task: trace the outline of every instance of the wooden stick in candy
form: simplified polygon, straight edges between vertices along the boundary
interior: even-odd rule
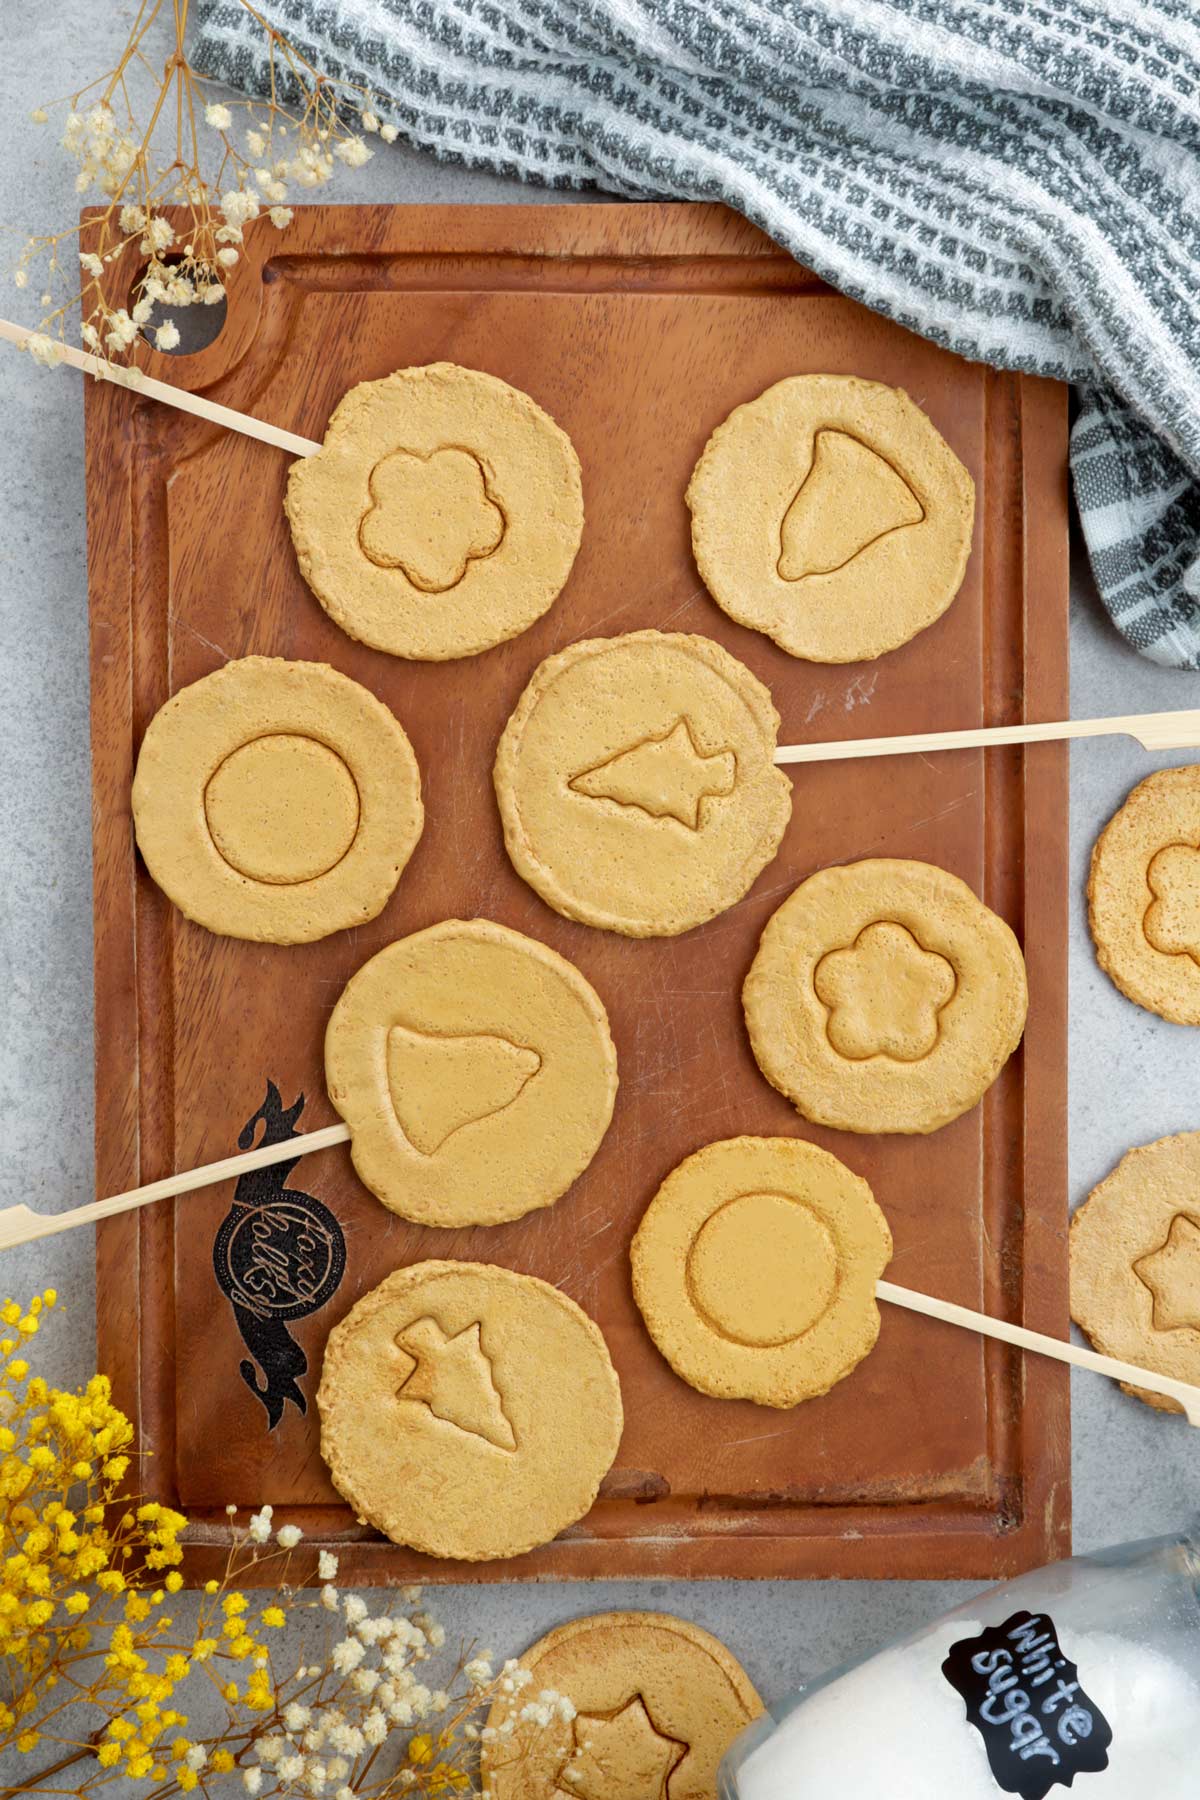
[[[1179,1401],[1191,1426],[1200,1426],[1200,1388],[1052,1337],[883,1280],[876,1282],[877,1298],[934,1319],[975,1331],[994,1339],[1158,1393]]]
[[[778,746],[773,757],[776,764],[790,764],[1047,742],[1113,735],[1131,736],[1147,750],[1168,750],[1200,746],[1200,709],[1101,718],[968,729],[956,731]]]
[[[237,1177],[243,1174],[351,1140],[350,1127],[340,1123],[203,1165],[195,1170],[177,1173],[126,1192],[55,1214],[39,1214],[22,1204],[0,1209],[0,1250],[40,1239],[156,1202]]]
[[[57,359],[84,372],[215,424],[257,439],[294,456],[304,457],[317,453],[322,444],[143,374],[139,370],[112,364],[104,359],[54,340]],[[0,338],[22,349],[33,332],[0,318]]]

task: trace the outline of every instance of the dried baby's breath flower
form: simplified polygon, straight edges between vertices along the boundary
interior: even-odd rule
[[[30,334],[25,340],[24,347],[35,362],[44,367],[55,367],[62,359],[62,346],[44,334],[35,332]]]
[[[337,143],[334,153],[346,166],[353,168],[363,167],[371,158],[373,153],[360,136],[351,135],[343,138]]]
[[[291,195],[327,184],[338,162],[359,169],[372,156],[363,133],[395,141],[395,129],[380,125],[375,98],[366,88],[325,75],[257,12],[250,0],[237,0],[264,34],[271,95],[261,102],[231,104],[212,96],[189,62],[185,38],[188,7],[146,0],[137,7],[126,43],[114,66],[64,101],[34,108],[31,120],[42,125],[61,107],[61,145],[74,166],[76,193],[99,203],[78,225],[29,239],[13,276],[19,289],[31,286],[29,267],[44,262],[49,280],[38,283],[43,313],[38,333],[66,340],[68,317],[79,307],[79,334],[113,360],[127,357],[141,329],[155,338],[160,325],[139,304],[214,305],[224,297],[226,275],[238,266],[243,232],[265,212],[273,228],[282,231],[292,223]],[[169,296],[152,291],[155,264],[169,253],[181,269]],[[76,259],[59,253],[74,238],[85,280],[80,291],[73,281]],[[117,312],[136,322],[132,335],[115,318]],[[232,129],[239,109],[247,123],[243,133]]]
[[[251,1516],[248,1526],[248,1534],[252,1542],[259,1544],[264,1544],[269,1541],[271,1534],[271,1520],[273,1513],[273,1508],[269,1505],[264,1505],[259,1512]]]
[[[366,1649],[359,1640],[347,1638],[340,1641],[334,1648],[331,1659],[333,1667],[341,1674],[348,1674],[354,1671],[362,1662],[366,1654]]]

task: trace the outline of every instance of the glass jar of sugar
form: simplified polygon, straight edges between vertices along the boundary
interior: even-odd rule
[[[1196,1800],[1200,1793],[1200,1529],[1125,1546],[1050,1566],[993,1589],[880,1653],[822,1677],[770,1710],[736,1740],[720,1770],[720,1800],[994,1800],[1000,1792],[1038,1800],[1067,1789],[1079,1800]]]

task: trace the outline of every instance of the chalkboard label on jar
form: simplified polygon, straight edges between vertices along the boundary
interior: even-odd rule
[[[1082,1688],[1078,1670],[1061,1649],[1052,1618],[1020,1610],[998,1625],[952,1645],[942,1665],[943,1673],[965,1702],[967,1720],[982,1736],[993,1778],[1002,1790],[1026,1800],[1042,1800],[1056,1784],[1069,1788],[1078,1774],[1105,1770],[1113,1733],[1101,1710]]]

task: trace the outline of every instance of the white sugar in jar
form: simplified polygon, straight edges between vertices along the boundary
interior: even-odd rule
[[[945,1800],[992,1800],[1005,1793],[1043,1800],[1196,1800],[1200,1793],[1200,1553],[1194,1534],[1137,1544],[1055,1565],[994,1589],[898,1644],[814,1683],[769,1712],[737,1740],[721,1769],[721,1800]]]

